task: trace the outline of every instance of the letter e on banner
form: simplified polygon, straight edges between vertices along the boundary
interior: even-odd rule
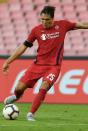
[[[60,87],[60,92],[63,94],[71,95],[74,94],[72,95],[76,94],[77,90],[77,88],[75,87],[74,86],[77,86],[80,84],[81,79],[79,78],[74,78],[72,77],[78,76],[82,76],[84,74],[84,70],[82,69],[75,69],[77,70],[73,70],[66,72],[67,73],[63,75],[65,76],[62,77],[59,87],[60,85],[59,89]],[[73,87],[69,88],[67,87],[69,86],[73,86]]]

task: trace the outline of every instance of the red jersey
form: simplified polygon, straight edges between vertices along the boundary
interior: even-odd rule
[[[50,28],[49,29],[45,29],[42,24],[35,27],[31,32],[28,37],[28,41],[32,43],[36,40],[38,41],[38,53],[36,57],[36,61],[35,63],[39,65],[61,65],[62,57],[63,57],[64,43],[65,36],[67,32],[75,28],[75,23],[72,23],[68,21],[64,20],[59,20],[61,21],[54,21],[54,25]]]

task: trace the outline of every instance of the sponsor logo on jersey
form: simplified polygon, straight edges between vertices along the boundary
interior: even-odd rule
[[[41,36],[41,39],[44,40],[51,39],[59,37],[59,32],[55,32],[55,33],[44,34],[44,32]]]

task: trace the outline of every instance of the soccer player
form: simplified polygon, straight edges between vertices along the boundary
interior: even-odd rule
[[[34,121],[34,115],[37,110],[43,101],[45,97],[47,92],[55,82],[58,77],[60,72],[61,64],[63,56],[64,46],[64,41],[66,33],[71,30],[78,29],[88,29],[88,23],[73,23],[66,20],[63,20],[55,21],[54,18],[55,7],[49,6],[45,6],[40,13],[40,17],[42,24],[39,25],[33,28],[31,32],[28,36],[27,40],[25,40],[25,42],[17,48],[15,52],[7,59],[3,65],[3,72],[6,73],[8,72],[9,65],[16,59],[23,54],[28,47],[31,48],[33,45],[33,43],[36,39],[38,42],[38,53],[36,57],[36,60],[26,72],[25,74],[20,80],[15,90],[14,95],[7,97],[4,101],[5,104],[9,104],[17,100],[23,95],[24,91],[28,88],[33,88],[34,85],[37,81],[39,79],[42,77],[43,77],[43,79],[39,92],[36,96],[32,104],[32,106],[27,115],[27,119],[30,121]]]

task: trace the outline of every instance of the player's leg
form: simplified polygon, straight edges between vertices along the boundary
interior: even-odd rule
[[[51,87],[54,83],[58,77],[60,71],[61,70],[55,67],[55,69],[52,69],[44,75],[43,81],[40,88],[39,92],[36,96],[32,104],[32,106],[30,110],[30,112],[32,115],[33,117],[33,115],[37,110],[43,101],[45,97],[47,92]]]
[[[14,95],[8,97],[4,100],[4,104],[9,104],[19,99],[22,95],[26,88],[29,88],[27,87],[31,88],[32,84],[30,81],[31,78],[32,80],[32,73],[30,71],[30,67],[21,78],[17,85],[16,89],[15,90]]]
[[[35,121],[34,116],[34,114],[39,107],[42,102],[44,99],[47,91],[50,87],[48,82],[47,81],[43,81],[41,86],[41,90],[40,88],[39,92],[35,98],[32,104],[32,105],[31,109],[27,115],[27,119],[30,121]]]
[[[12,95],[8,97],[4,100],[4,104],[9,104],[14,102],[15,101],[16,101],[21,97],[25,90],[28,86],[24,83],[20,81],[19,81],[15,90],[14,95]]]
[[[32,112],[34,114],[44,99],[47,92],[50,87],[50,86],[49,82],[45,81],[43,81],[40,88],[39,92],[36,96],[32,104],[32,106],[30,112]]]

